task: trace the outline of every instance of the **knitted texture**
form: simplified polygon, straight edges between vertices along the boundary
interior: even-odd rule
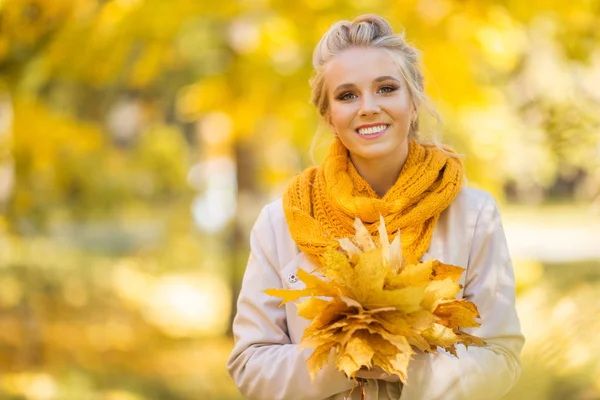
[[[309,168],[293,179],[283,196],[283,207],[292,237],[301,251],[305,253],[318,265],[322,265],[321,256],[328,247],[340,248],[336,239],[355,236],[354,221],[356,217],[360,218],[371,234],[377,238],[380,214],[384,219],[391,241],[400,230],[403,251],[420,259],[429,247],[433,229],[442,211],[448,207],[460,190],[463,180],[463,164],[459,158],[447,155],[435,146],[423,145],[411,140],[407,159],[394,186],[381,199],[358,173],[349,158],[348,152],[339,139],[335,139],[322,166]]]

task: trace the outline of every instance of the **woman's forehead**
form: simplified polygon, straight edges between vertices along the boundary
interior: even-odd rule
[[[401,75],[397,64],[392,58],[387,51],[377,48],[351,48],[337,55],[330,60],[324,72],[329,87],[336,86],[340,84],[356,84],[373,82],[383,76],[389,76],[401,80]]]

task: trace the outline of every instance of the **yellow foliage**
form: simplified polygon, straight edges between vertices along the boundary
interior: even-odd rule
[[[195,120],[202,114],[212,110],[223,109],[228,109],[227,105],[232,102],[229,85],[224,77],[217,77],[207,78],[200,82],[182,88],[178,96],[176,107],[179,118],[185,121]]]
[[[456,299],[440,303],[437,307],[434,313],[437,316],[441,318],[445,325],[453,329],[461,326],[466,328],[479,326],[480,324],[474,321],[474,318],[479,318],[479,315],[476,306],[471,302],[461,299]]]
[[[161,72],[161,68],[164,61],[164,54],[167,53],[168,47],[163,43],[157,42],[159,43],[149,43],[143,51],[133,67],[130,79],[132,86],[139,88],[143,88],[153,81]]]
[[[31,163],[31,168],[37,172],[44,172],[53,166],[57,158],[64,157],[65,154],[76,154],[83,157],[95,151],[99,150],[104,143],[104,138],[101,131],[93,124],[80,122],[68,116],[50,112],[42,103],[31,101],[21,101],[15,104],[15,111],[13,127],[13,151],[16,157],[22,157]]]
[[[330,249],[325,253],[324,262],[319,271],[328,279],[324,280],[299,268],[298,277],[307,287],[298,290],[268,289],[266,293],[283,299],[282,304],[305,297],[310,297],[298,304],[298,315],[313,321],[303,334],[301,345],[315,350],[306,363],[312,379],[333,355],[337,368],[353,379],[361,368],[379,367],[388,374],[397,376],[406,383],[408,365],[415,351],[434,352],[439,346],[456,356],[455,346],[461,343],[465,345],[484,345],[483,340],[460,331],[459,327],[475,327],[480,325],[474,319],[479,317],[475,304],[463,299],[454,299],[462,287],[457,282],[464,269],[431,259],[421,263],[409,256],[401,257],[400,239],[388,244],[387,235],[380,234],[378,246],[360,221],[355,222],[356,236],[338,240],[346,254]],[[387,232],[382,218],[379,232]]]

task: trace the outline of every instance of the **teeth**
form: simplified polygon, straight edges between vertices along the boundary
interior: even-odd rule
[[[362,128],[358,130],[358,133],[362,135],[369,135],[381,132],[387,128],[387,125],[378,125],[380,126],[375,126],[366,128]]]

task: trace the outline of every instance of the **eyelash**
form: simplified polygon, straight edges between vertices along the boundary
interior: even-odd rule
[[[391,89],[382,93],[386,94],[392,93],[398,89],[399,88],[393,85],[384,85],[379,88],[379,92],[383,89]],[[345,101],[352,100],[346,97],[349,95],[355,95],[351,92],[345,92],[337,97],[338,100]]]

